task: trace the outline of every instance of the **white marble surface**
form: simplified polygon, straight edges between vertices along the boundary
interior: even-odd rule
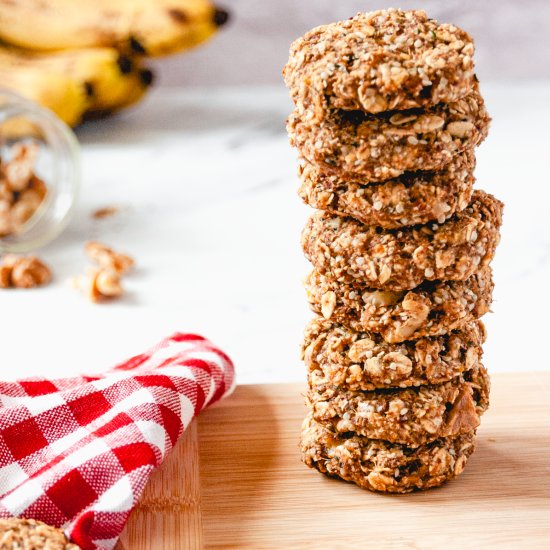
[[[30,375],[60,375],[97,371],[140,351],[175,330],[201,332],[223,347],[235,361],[240,383],[304,380],[305,372],[297,353],[303,327],[310,316],[300,282],[308,268],[299,248],[299,233],[309,211],[296,196],[295,155],[288,145],[282,122],[291,107],[284,88],[265,88],[156,91],[135,111],[80,129],[85,176],[77,215],[63,236],[40,253],[55,268],[55,284],[35,291],[1,291],[1,374],[3,378]],[[550,369],[548,354],[539,351],[548,334],[550,262],[549,183],[550,134],[549,85],[487,85],[482,88],[494,121],[490,137],[478,151],[478,184],[507,202],[502,239],[494,265],[496,285],[494,313],[485,317],[489,333],[484,360],[491,371],[521,371]],[[69,278],[84,269],[83,242],[95,237],[135,256],[140,268],[126,280],[127,298],[109,305],[90,305],[68,285]],[[93,208],[114,204],[124,208],[117,217],[94,222],[89,215]]]

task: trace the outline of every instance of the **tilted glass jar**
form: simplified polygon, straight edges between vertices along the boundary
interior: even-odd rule
[[[69,222],[77,198],[80,185],[80,154],[78,142],[71,129],[67,126],[51,112],[26,99],[0,87],[0,158],[4,164],[8,161],[14,145],[32,143],[36,143],[37,155],[34,172],[45,184],[46,194],[30,218],[15,231],[0,236],[0,253],[19,253],[28,252],[49,243],[59,235]]]

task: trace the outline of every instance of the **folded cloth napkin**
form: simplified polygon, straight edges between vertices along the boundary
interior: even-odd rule
[[[0,382],[0,517],[17,516],[36,519],[64,529],[72,541],[84,549],[110,549],[114,547],[132,509],[136,504],[152,471],[160,464],[194,417],[204,408],[228,394],[234,386],[234,370],[231,359],[201,336],[177,333],[161,342],[148,352],[134,357],[102,375],[52,380],[36,378],[12,382]]]

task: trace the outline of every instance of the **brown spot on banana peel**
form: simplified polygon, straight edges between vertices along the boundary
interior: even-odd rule
[[[132,35],[129,39],[130,50],[135,53],[138,54],[143,55],[147,53],[145,48],[142,44],[136,37]]]
[[[216,7],[213,16],[213,21],[215,25],[219,27],[223,25],[228,21],[230,17],[229,12],[221,8]]]
[[[141,83],[146,87],[150,86],[154,81],[155,77],[153,72],[149,69],[142,69],[139,71],[139,75]]]
[[[183,10],[175,8],[173,8],[168,10],[168,13],[171,18],[175,21],[180,24],[186,24],[190,21],[187,15]]]
[[[105,119],[111,116],[116,112],[112,109],[98,109],[93,111],[87,111],[83,117],[82,122],[85,122]]]
[[[130,74],[132,71],[134,67],[133,61],[127,56],[122,54],[118,56],[117,63],[121,73],[124,75]]]
[[[84,84],[84,90],[87,98],[93,98],[95,95],[95,87],[93,83],[89,81],[85,81]]]

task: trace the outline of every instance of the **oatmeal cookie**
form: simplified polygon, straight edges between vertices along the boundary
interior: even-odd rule
[[[42,549],[53,550],[79,550],[79,546],[74,544],[69,541],[61,530],[50,526],[37,520],[20,518],[11,518],[7,519],[0,519],[0,548],[5,549],[27,549],[38,550]]]
[[[388,342],[396,343],[411,339],[445,334],[479,318],[489,311],[492,300],[493,283],[490,267],[485,266],[465,281],[445,281],[425,282],[412,290],[397,292],[376,290],[364,285],[338,283],[314,271],[310,273],[305,282],[307,296],[313,311],[354,330],[361,332],[368,331],[378,333]]]
[[[350,433],[342,434],[335,434],[314,421],[310,413],[302,425],[301,447],[302,457],[305,464],[332,477],[338,477],[370,490],[394,493],[403,493],[439,486],[446,481],[459,475],[463,470],[469,457],[473,453],[475,446],[475,430],[455,437],[441,438],[416,448],[412,448],[379,440],[373,440]]]
[[[426,337],[397,344],[387,343],[380,335],[370,332],[358,332],[324,319],[318,318],[310,322],[305,331],[305,336],[302,346],[302,357],[308,370],[309,386],[320,393],[332,388],[356,391],[367,391],[381,388],[419,386],[446,382],[473,368],[477,368],[482,355],[481,345],[485,339],[485,330],[481,321],[472,321],[460,329],[438,337]]]
[[[378,183],[372,183],[360,180],[352,181],[341,180],[335,175],[324,174],[304,159],[298,168],[301,182],[299,194],[305,203],[315,208],[339,215],[353,217],[364,224],[390,229],[436,221],[442,223],[454,214],[466,208],[471,199],[474,181],[475,156],[472,150],[468,150],[456,156],[440,171],[429,171],[407,172],[398,178]]]
[[[396,230],[383,230],[365,225],[351,218],[345,218],[325,212],[319,211],[310,217],[302,234],[302,246],[305,254],[316,270],[334,280],[344,283],[356,282],[367,284],[374,288],[399,291],[412,289],[426,280],[465,280],[477,270],[491,261],[500,237],[499,230],[502,219],[502,203],[491,195],[481,191],[475,191],[468,207],[442,224],[435,223]]]
[[[416,447],[442,437],[452,437],[472,431],[478,427],[481,416],[489,406],[489,377],[484,367],[479,365],[449,381],[441,384],[402,389],[390,389],[362,392],[328,388],[321,393],[310,389],[307,395],[307,401],[315,420],[332,431],[340,433],[352,432],[373,439],[381,439],[391,442]]]
[[[329,107],[378,113],[389,110],[400,110],[433,105],[442,102],[452,102],[468,94],[475,84],[473,56],[474,46],[471,37],[464,31],[451,24],[441,24],[427,17],[424,11],[403,11],[396,8],[365,13],[360,13],[350,19],[314,28],[291,44],[289,61],[282,71],[291,96],[299,108],[313,111],[317,120],[321,120]]]
[[[336,175],[341,179],[355,181],[360,178],[373,182],[395,178],[407,171],[430,170],[440,170],[457,154],[478,145],[487,135],[490,119],[486,111],[482,97],[477,90],[453,103],[442,103],[425,110],[391,111],[376,115],[371,115],[356,111],[333,110],[321,123],[314,123],[310,112],[299,113],[296,109],[287,119],[287,128],[291,144],[297,148],[301,156],[317,166],[323,172]]]

